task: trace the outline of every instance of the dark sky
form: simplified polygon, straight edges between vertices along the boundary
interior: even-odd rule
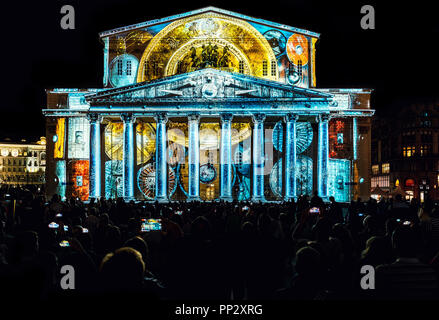
[[[103,63],[102,45],[98,38],[98,32],[122,26],[176,14],[212,5],[225,9],[321,33],[321,37],[317,47],[317,87],[361,87],[375,89],[371,105],[379,114],[387,112],[391,107],[414,101],[428,101],[439,96],[437,88],[439,70],[438,53],[439,25],[433,5],[426,1],[416,1],[415,5],[404,5],[400,1],[391,3],[359,2],[273,0],[265,1],[182,1],[173,3],[168,1],[126,1],[105,0],[95,1],[75,0],[18,2],[2,3],[0,24],[2,28],[2,97],[0,115],[0,137],[24,138],[44,136],[45,131],[41,110],[46,104],[45,89],[56,87],[102,87]],[[60,26],[60,8],[65,4],[73,5],[76,11],[76,30],[62,30]],[[360,26],[360,7],[366,4],[373,5],[376,13],[376,30],[362,30]]]

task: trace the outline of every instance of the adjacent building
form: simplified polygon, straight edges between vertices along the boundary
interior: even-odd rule
[[[15,186],[24,185],[33,185],[42,186],[45,182],[46,154],[46,140],[43,136],[37,143],[27,143],[23,141],[15,143],[10,141],[0,142],[0,185],[4,186],[5,185]]]
[[[78,197],[84,200],[101,197],[156,201],[225,200],[284,201],[315,191],[326,200],[332,194],[339,201],[346,202],[358,196],[370,197],[370,118],[374,112],[370,107],[371,89],[326,89],[317,87],[316,72],[316,44],[320,37],[317,33],[212,7],[102,32],[100,36],[103,46],[103,88],[83,89],[47,89],[47,105],[45,109],[48,161],[46,178],[48,196],[57,193],[64,198]]]
[[[372,142],[371,188],[376,198],[380,192],[385,196],[396,192],[401,194],[407,199],[418,198],[421,202],[428,197],[439,200],[439,146],[438,142],[439,128],[439,103],[427,103],[425,104],[414,104],[402,107],[390,117],[375,117],[373,121]]]

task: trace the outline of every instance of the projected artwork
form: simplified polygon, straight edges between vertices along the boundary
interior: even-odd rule
[[[141,191],[145,198],[149,200],[153,200],[155,196],[155,181],[156,177],[155,172],[155,167],[150,163],[140,168],[137,174],[137,182],[139,190]],[[170,197],[175,192],[176,186],[176,181],[175,177],[176,177],[174,169],[168,167],[168,192]]]
[[[108,158],[112,160],[123,160],[123,122],[110,122],[105,128],[104,132],[105,146],[105,152]]]
[[[73,160],[69,162],[68,175],[69,176],[68,181],[70,192],[69,192],[72,197],[78,198],[81,200],[88,200],[89,196],[89,160]]]
[[[68,120],[69,135],[68,133],[68,157],[71,159],[88,159],[90,147],[89,143],[90,129],[90,125],[88,120],[84,118],[73,118],[73,117]]]
[[[311,145],[313,138],[313,130],[310,123],[308,122],[297,122],[296,125],[296,146],[297,152],[298,154],[304,152]]]
[[[154,157],[155,153],[155,149],[156,137],[155,132],[156,128],[156,124],[151,122],[139,122],[136,126],[136,136],[137,158],[137,164],[142,164],[147,162]]]
[[[59,195],[62,199],[65,199],[66,195],[66,165],[65,161],[61,160],[55,162],[55,179],[54,184],[56,187],[56,189],[55,193]]]
[[[106,199],[113,198],[123,197],[123,172],[122,161],[118,160],[110,160],[105,162],[105,195]]]
[[[278,56],[284,53],[285,52],[286,44],[286,38],[283,34],[283,33],[277,30],[270,30],[266,32],[265,31],[264,36],[267,40],[276,56]]]
[[[138,65],[138,60],[134,55],[124,53],[114,58],[110,65],[110,82],[114,87],[123,86],[131,84],[135,82],[137,73]]]
[[[287,51],[288,57],[293,64],[297,66],[298,64],[303,66],[307,65],[308,61],[309,50],[308,45],[308,41],[306,37],[300,34],[294,34],[288,39],[287,46]]]
[[[329,159],[328,167],[328,188],[329,194],[334,196],[335,200],[339,202],[346,202],[350,201],[349,196],[349,186],[348,182],[350,181],[350,164],[349,160],[343,159]]]
[[[217,172],[215,168],[212,164],[208,163],[206,164],[201,165],[199,170],[200,182],[206,184],[213,182],[216,178],[217,176]]]
[[[304,195],[311,195],[313,188],[313,163],[312,158],[302,155],[297,156],[296,164],[297,168],[296,173],[297,196]]]
[[[276,197],[282,197],[282,182],[283,176],[282,163],[282,159],[279,159],[279,161],[275,163],[271,171],[269,179],[270,186],[271,190]]]
[[[65,123],[66,119],[64,118],[59,118],[57,119],[56,128],[56,133],[54,137],[54,143],[55,141],[54,150],[54,158],[57,159],[63,159],[64,157],[65,137]]]

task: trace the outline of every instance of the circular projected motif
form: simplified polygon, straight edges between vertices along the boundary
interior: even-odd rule
[[[202,88],[202,93],[203,97],[208,98],[212,98],[216,97],[218,90],[217,86],[215,84],[211,83],[206,83]]]
[[[240,145],[236,147],[234,154],[234,163],[237,171],[241,174],[245,176],[250,176],[251,162],[251,149],[249,148],[243,149],[245,148],[241,145]]]
[[[153,163],[149,163],[139,169],[137,176],[137,181],[139,189],[145,197],[147,199],[152,201],[155,197],[155,179],[156,175],[155,168]],[[170,190],[169,195],[170,196],[175,192],[176,186],[176,177],[175,172],[172,168],[168,168],[168,190]]]
[[[311,144],[313,139],[313,131],[310,123],[306,122],[297,122],[296,125],[296,152],[299,154],[306,150]]]
[[[156,141],[155,130],[155,123],[139,122],[136,127],[136,136],[137,158],[137,163],[140,164],[148,162],[155,153],[155,145]]]
[[[114,160],[123,160],[123,122],[111,122],[106,126],[104,131],[105,143],[105,152],[109,159]]]
[[[17,157],[19,152],[18,151],[17,149],[13,149],[11,153],[11,154],[13,157]]]
[[[288,57],[293,64],[297,65],[300,60],[303,66],[307,64],[308,62],[308,41],[306,37],[302,35],[298,34],[294,34],[288,39],[287,46],[287,53]]]
[[[312,193],[313,175],[312,170],[313,172],[313,163],[312,158],[302,155],[298,155],[296,162],[296,184],[297,196],[304,195],[311,195]]]
[[[113,59],[110,65],[110,82],[113,87],[125,86],[131,84],[135,83],[136,78],[137,74],[138,64],[138,59],[132,55],[128,54],[122,54]]]
[[[204,164],[200,166],[199,178],[201,183],[207,184],[212,182],[216,179],[217,173],[215,167],[211,164],[207,163],[209,164]]]
[[[269,179],[270,187],[273,193],[276,197],[282,197],[282,179],[283,175],[282,168],[282,159],[280,159],[273,167],[271,171]]]
[[[286,70],[287,75],[287,79],[290,84],[297,84],[300,80],[300,78],[297,72],[295,71],[290,71],[288,67]]]
[[[284,53],[286,46],[286,38],[280,31],[276,30],[269,30],[263,34],[272,48],[275,55],[278,56]]]
[[[2,149],[1,151],[1,155],[4,157],[8,156],[9,155],[9,151],[6,149]]]

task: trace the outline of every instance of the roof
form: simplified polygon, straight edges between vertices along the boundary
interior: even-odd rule
[[[238,13],[218,8],[211,6],[203,8],[180,14],[178,14],[158,19],[151,20],[123,27],[113,29],[99,33],[100,37],[102,38],[121,33],[137,29],[142,28],[148,27],[168,22],[172,22],[179,19],[185,18],[196,15],[209,12],[213,12],[232,17],[246,20],[250,22],[258,23],[264,25],[296,33],[300,33],[306,35],[314,37],[319,38],[320,34],[315,32],[310,31],[303,29],[297,28],[282,24],[248,16]]]

